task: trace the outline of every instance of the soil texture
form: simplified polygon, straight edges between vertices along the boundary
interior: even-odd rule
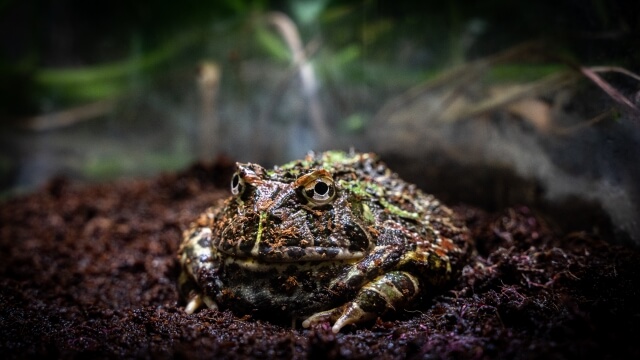
[[[491,214],[471,206],[456,206],[473,233],[477,251],[451,285],[422,302],[413,310],[387,315],[368,325],[347,327],[339,334],[331,333],[329,326],[321,325],[311,329],[292,328],[290,324],[275,323],[225,311],[205,310],[186,316],[176,286],[179,269],[176,255],[183,229],[207,207],[228,194],[228,183],[233,169],[229,161],[219,161],[214,164],[199,164],[183,172],[145,180],[130,180],[94,185],[79,185],[57,178],[35,193],[10,199],[0,205],[0,358],[26,358],[308,358],[444,359],[546,358],[640,358],[640,251],[611,243],[590,232],[562,233],[527,207],[513,207]]]

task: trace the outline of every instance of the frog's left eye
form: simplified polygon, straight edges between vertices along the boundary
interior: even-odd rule
[[[312,180],[305,184],[302,190],[304,197],[313,205],[318,206],[326,204],[332,201],[335,194],[335,186],[333,180],[329,177],[323,176]]]
[[[231,190],[232,194],[236,196],[242,194],[246,186],[244,181],[241,177],[238,171],[232,176],[231,183]]]

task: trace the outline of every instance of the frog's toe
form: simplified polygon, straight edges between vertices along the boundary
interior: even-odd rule
[[[370,312],[363,310],[357,302],[350,302],[341,307],[341,314],[334,323],[332,327],[332,332],[337,333],[345,326],[351,324],[355,324],[367,321],[376,318],[378,314],[377,312]]]
[[[375,318],[378,314],[375,312],[367,312],[362,309],[357,302],[350,302],[342,306],[329,310],[314,314],[302,322],[303,327],[307,328],[314,324],[325,322],[333,322],[332,331],[334,333],[338,333],[345,325],[360,323]]]
[[[216,302],[208,296],[198,294],[191,297],[187,304],[185,308],[185,312],[190,315],[200,308],[204,305],[211,309],[218,309],[218,306]]]
[[[198,295],[196,295],[191,298],[188,302],[185,308],[185,312],[189,315],[193,314],[194,312],[202,306],[202,298]]]
[[[334,312],[335,312],[340,308],[336,308],[330,310],[316,313],[312,315],[302,322],[302,326],[305,328],[308,328],[313,325],[324,322],[328,322],[332,321],[332,317],[334,317]]]
[[[373,319],[377,317],[378,313],[376,312],[369,312],[365,311],[361,308],[357,302],[350,302],[344,306],[344,309],[341,316],[336,320],[332,327],[332,332],[337,333],[345,326],[351,324],[355,324]]]

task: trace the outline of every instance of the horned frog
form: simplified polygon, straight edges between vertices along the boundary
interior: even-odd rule
[[[311,153],[302,160],[294,161],[270,170],[253,163],[237,163],[237,170],[231,179],[231,197],[208,209],[185,231],[178,255],[182,270],[179,280],[179,289],[187,304],[185,310],[189,314],[204,306],[216,309],[220,306],[243,314],[255,312],[304,320],[302,326],[307,327],[320,322],[331,322],[334,334],[347,325],[374,319],[387,311],[407,308],[432,288],[448,280],[458,267],[469,242],[469,233],[455,213],[434,198],[401,179],[371,153],[329,151],[317,154]]]

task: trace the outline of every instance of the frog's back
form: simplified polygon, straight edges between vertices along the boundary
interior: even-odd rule
[[[414,185],[403,180],[373,153],[350,153],[330,152],[317,155],[318,166],[331,167],[335,177],[343,188],[363,200],[365,209],[362,217],[369,217],[378,234],[376,245],[414,242],[428,245],[429,252],[443,259],[457,263],[467,252],[470,240],[468,231],[461,217],[432,195],[424,193]]]

